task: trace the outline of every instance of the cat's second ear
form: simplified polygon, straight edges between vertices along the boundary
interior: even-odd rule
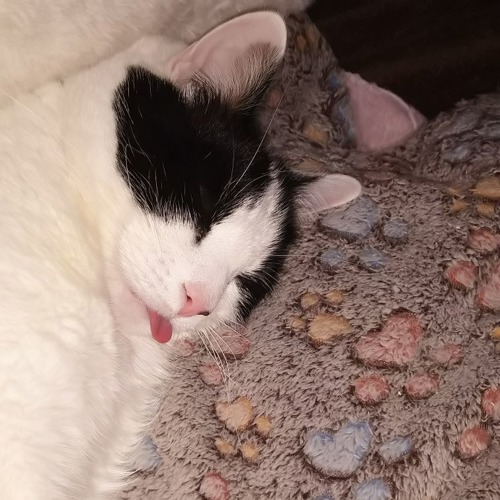
[[[256,99],[262,88],[270,79],[283,57],[286,48],[287,32],[283,18],[275,12],[264,11],[246,14],[233,19],[219,26],[181,52],[170,61],[167,69],[170,79],[180,87],[189,88],[189,84],[196,81],[207,82],[227,101],[235,107],[247,106],[250,100]]]
[[[326,176],[308,179],[301,178],[301,187],[298,195],[299,209],[299,215],[307,216],[315,213],[345,204],[355,199],[361,194],[362,190],[361,184],[355,178],[342,174],[330,174]]]

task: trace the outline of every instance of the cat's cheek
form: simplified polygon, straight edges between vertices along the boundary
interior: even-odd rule
[[[239,321],[238,315],[239,303],[242,297],[240,290],[233,280],[227,287],[214,313],[214,319],[217,319],[219,322],[231,325]]]

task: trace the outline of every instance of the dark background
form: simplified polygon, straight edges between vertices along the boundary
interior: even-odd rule
[[[478,94],[500,90],[500,0],[316,0],[308,13],[330,44],[343,69],[358,73],[364,78],[393,91],[430,118],[447,109],[462,98],[471,98]]]

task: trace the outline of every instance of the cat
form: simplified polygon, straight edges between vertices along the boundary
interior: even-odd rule
[[[143,36],[161,33],[176,41],[191,43],[202,35],[221,22],[242,13],[260,8],[275,9],[285,14],[305,9],[313,0],[149,0],[145,3],[131,0],[52,0],[48,2],[41,0],[0,0],[0,105],[8,101],[8,97],[30,91],[51,80],[64,78],[125,48]]]
[[[159,36],[142,38],[131,47],[70,78],[45,85],[0,110],[0,246],[0,320],[0,488],[2,500],[98,500],[110,498],[124,486],[131,471],[150,466],[150,448],[144,438],[169,380],[168,350],[177,340],[243,321],[274,285],[296,231],[299,214],[344,204],[360,195],[360,183],[349,176],[304,177],[289,170],[285,163],[266,147],[265,134],[257,124],[257,108],[283,57],[288,36],[282,16],[266,10],[241,16],[222,24],[188,47]]]

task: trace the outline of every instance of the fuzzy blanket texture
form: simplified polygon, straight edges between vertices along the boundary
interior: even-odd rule
[[[357,500],[458,500],[500,499],[500,328],[496,328],[500,310],[499,207],[500,196],[500,95],[482,96],[459,105],[423,126],[401,145],[375,152],[360,150],[346,79],[331,50],[305,15],[289,17],[289,45],[283,72],[270,93],[262,117],[264,128],[272,118],[269,136],[272,146],[302,172],[344,172],[361,180],[365,193],[349,206],[322,214],[317,221],[305,221],[276,292],[253,313],[245,338],[222,332],[214,353],[194,341],[171,345],[174,370],[153,434],[163,463],[155,473],[141,475],[120,498],[158,500],[350,499]],[[223,374],[214,362],[214,356],[223,363]]]

